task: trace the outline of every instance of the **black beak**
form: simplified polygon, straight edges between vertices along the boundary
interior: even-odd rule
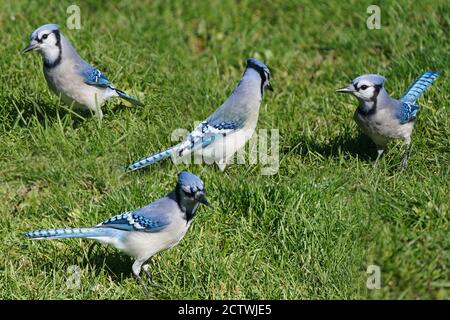
[[[273,91],[273,88],[271,84],[269,83],[266,87],[267,90],[272,91]]]
[[[30,44],[29,46],[24,49],[23,49],[22,53],[26,53],[28,52],[36,49],[38,45],[36,44]]]
[[[195,194],[195,199],[199,202],[207,206],[210,206],[210,204],[207,199],[205,193],[202,191],[200,191]]]

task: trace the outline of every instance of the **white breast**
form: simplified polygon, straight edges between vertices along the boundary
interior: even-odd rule
[[[220,162],[225,162],[233,156],[237,151],[241,149],[252,136],[254,133],[256,126],[256,121],[252,121],[247,124],[241,129],[220,139],[216,142],[213,143],[204,149],[197,152],[198,154],[202,153],[203,157],[207,163]]]
[[[76,72],[75,67],[72,63],[62,62],[61,64],[49,70],[44,69],[44,74],[49,86],[56,94],[61,96],[62,101],[70,107],[73,103],[75,107],[87,108],[95,112],[96,112],[97,106],[101,107],[104,102],[110,97],[115,95],[113,90],[101,88],[86,84],[80,75]]]
[[[168,249],[179,243],[179,242],[184,236],[189,228],[191,221],[187,223],[181,216],[173,220],[166,228],[161,231],[153,233],[147,232],[130,232],[125,241],[122,250],[128,254],[136,258],[143,258],[147,259],[159,252],[163,250]]]
[[[411,122],[401,125],[396,117],[392,115],[393,110],[386,108],[377,110],[375,114],[368,116],[361,115],[357,110],[354,115],[354,119],[361,128],[377,145],[384,146],[392,139],[401,139],[408,141],[410,138],[414,124]]]

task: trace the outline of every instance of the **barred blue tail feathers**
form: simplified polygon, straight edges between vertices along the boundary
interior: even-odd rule
[[[135,105],[142,106],[143,106],[143,103],[138,100],[138,99],[128,95],[128,94],[123,91],[116,88],[114,88],[114,89],[119,96],[121,98]]]
[[[149,156],[137,161],[133,163],[128,166],[128,171],[133,171],[138,170],[145,167],[153,164],[169,157],[172,155],[176,147],[172,147],[172,148],[166,150]]]
[[[41,239],[47,239],[70,238],[88,238],[107,237],[111,235],[112,229],[104,228],[92,228],[61,228],[57,229],[37,230],[26,232],[22,235],[28,238],[40,240]]]
[[[427,71],[420,76],[413,82],[400,99],[402,101],[407,103],[414,104],[417,100],[439,75],[439,72],[433,71]]]

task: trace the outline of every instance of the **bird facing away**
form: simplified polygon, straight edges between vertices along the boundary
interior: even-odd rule
[[[113,97],[119,97],[137,105],[143,105],[137,99],[130,96],[123,91],[115,88],[105,75],[82,59],[69,42],[60,31],[57,25],[53,24],[47,24],[38,28],[31,34],[29,46],[22,51],[25,53],[31,51],[38,51],[41,55],[43,59],[43,69],[45,78],[51,90],[58,95],[65,104],[81,108],[86,108],[97,114],[100,119],[103,117],[101,107],[105,101]]]
[[[385,149],[388,142],[394,139],[402,139],[405,145],[405,149],[399,169],[403,169],[407,168],[409,152],[411,141],[411,136],[416,115],[420,107],[416,104],[417,100],[439,75],[439,72],[427,71],[415,80],[399,100],[390,97],[384,87],[385,78],[382,75],[372,74],[363,75],[353,80],[351,84],[343,88],[337,89],[336,92],[353,94],[358,100],[359,105],[354,115],[354,119],[364,133],[368,135],[376,145],[378,153],[375,164],[379,160]]]
[[[270,70],[265,64],[253,58],[248,59],[246,68],[242,78],[238,85],[228,98],[211,116],[201,123],[188,135],[186,139],[177,145],[159,153],[151,155],[129,165],[128,170],[137,170],[169,157],[176,158],[184,158],[189,156],[193,153],[200,154],[207,163],[211,163],[215,162],[222,171],[225,169],[227,160],[231,158],[235,152],[242,148],[254,133],[257,123],[261,101],[265,90],[272,90],[270,83]]]
[[[117,215],[93,227],[85,228],[76,228],[70,229],[66,228],[30,231],[23,234],[26,238],[37,239],[78,238],[84,238],[97,240],[103,243],[110,244],[136,259],[131,270],[148,295],[148,291],[140,276],[142,268],[151,281],[151,275],[148,269],[147,260],[155,254],[161,251],[175,246],[183,238],[190,226],[200,203],[208,205],[202,180],[198,177],[188,172],[181,172],[178,177],[178,181],[175,189],[164,197],[157,200],[142,208]]]

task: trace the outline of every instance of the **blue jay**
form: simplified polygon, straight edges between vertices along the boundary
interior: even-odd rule
[[[188,172],[181,172],[178,177],[178,181],[175,189],[164,197],[157,200],[142,208],[117,215],[93,227],[87,228],[66,228],[31,231],[24,233],[25,237],[33,239],[80,238],[94,239],[100,242],[110,244],[129,255],[135,257],[135,261],[132,267],[132,272],[143,287],[145,292],[149,293],[140,276],[142,268],[151,281],[151,275],[148,269],[147,260],[155,254],[161,251],[175,246],[183,238],[190,226],[200,203],[209,205],[205,194],[204,185],[200,178]]]
[[[405,169],[408,163],[409,149],[411,142],[411,136],[416,115],[420,107],[416,104],[417,100],[438,76],[439,72],[427,71],[415,80],[399,100],[394,99],[390,97],[384,88],[385,79],[382,75],[372,74],[360,76],[353,80],[351,84],[346,87],[335,90],[340,93],[349,93],[355,96],[359,100],[359,105],[354,115],[354,119],[364,133],[368,135],[376,145],[378,153],[375,164],[379,160],[385,149],[388,142],[393,139],[402,139],[405,145],[405,149],[399,169]]]
[[[83,107],[88,109],[97,114],[101,120],[103,116],[101,107],[105,101],[113,97],[119,97],[137,105],[143,105],[138,100],[128,95],[123,91],[115,88],[103,73],[83,60],[60,31],[57,25],[53,24],[47,24],[38,28],[31,34],[29,46],[23,50],[24,53],[35,50],[39,52],[43,58],[43,69],[45,78],[51,90],[62,99],[62,101],[70,106]]]
[[[273,90],[270,84],[270,70],[265,64],[253,58],[247,60],[247,64],[246,69],[240,82],[228,99],[208,118],[197,126],[188,136],[184,141],[177,145],[159,153],[151,155],[128,166],[128,170],[137,170],[169,157],[177,158],[183,158],[188,156],[193,152],[202,155],[205,160],[209,163],[216,162],[221,171],[225,170],[227,160],[231,158],[235,152],[242,148],[254,133],[257,123],[259,113],[259,109],[265,89]]]

